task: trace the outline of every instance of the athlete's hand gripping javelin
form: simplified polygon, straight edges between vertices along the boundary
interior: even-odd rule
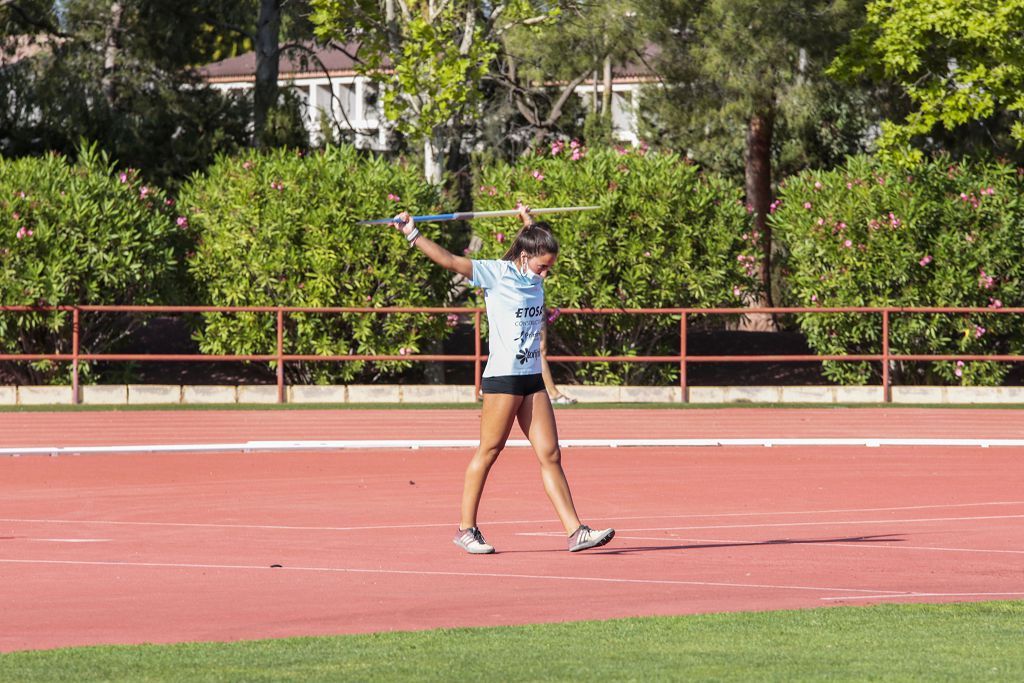
[[[411,247],[416,247],[435,263],[468,279],[472,279],[473,273],[473,265],[470,259],[452,254],[448,250],[422,235],[416,227],[413,217],[407,212],[402,211],[395,218],[394,226],[404,234]]]

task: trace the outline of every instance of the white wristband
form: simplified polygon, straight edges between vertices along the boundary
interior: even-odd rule
[[[419,229],[414,227],[412,231],[406,236],[406,238],[411,248],[414,245],[415,241],[420,235]]]

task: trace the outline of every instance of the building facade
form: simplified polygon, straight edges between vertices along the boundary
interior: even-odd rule
[[[323,122],[329,123],[331,128],[351,136],[356,147],[385,151],[389,144],[388,130],[375,83],[358,73],[354,58],[355,46],[348,46],[344,49],[311,44],[299,50],[283,51],[279,63],[278,86],[295,94],[300,103],[311,143],[318,143],[323,133]],[[641,89],[656,80],[646,67],[627,65],[611,72],[611,102],[613,135],[622,142],[636,145],[639,141],[638,111]],[[213,87],[228,92],[242,92],[254,88],[256,67],[255,53],[251,52],[207,65],[199,70],[205,81]],[[591,107],[603,98],[605,80],[595,73],[594,78],[580,84],[575,91],[585,107]]]

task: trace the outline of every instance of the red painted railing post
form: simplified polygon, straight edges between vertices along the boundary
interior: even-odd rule
[[[72,404],[77,405],[80,403],[79,389],[79,367],[80,323],[80,311],[76,306],[73,310],[72,335]]]
[[[891,389],[890,385],[889,356],[890,352],[889,343],[889,308],[882,310],[882,375],[883,401],[887,403],[891,402]]]
[[[277,399],[278,403],[286,403],[284,376],[284,345],[283,341],[284,337],[284,312],[280,305],[277,309],[277,319],[276,323],[277,331]]]
[[[687,310],[682,310],[680,318],[680,377],[681,399],[682,403],[688,403],[687,362]]]
[[[474,316],[475,357],[474,362],[474,400],[477,400],[480,395],[481,387],[481,351],[482,347],[481,340],[481,316],[480,311],[475,311]]]

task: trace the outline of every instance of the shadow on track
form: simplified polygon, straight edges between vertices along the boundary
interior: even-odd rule
[[[815,539],[774,539],[762,541],[710,543],[675,545],[655,545],[632,547],[603,549],[589,554],[611,555],[644,552],[672,550],[692,550],[779,545],[820,544],[841,543],[864,543],[901,542],[905,540],[900,534],[887,534],[882,535],[858,536],[854,537]]]

